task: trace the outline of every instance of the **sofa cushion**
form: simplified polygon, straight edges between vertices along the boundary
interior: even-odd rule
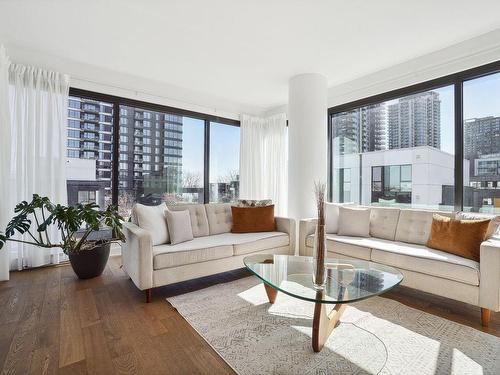
[[[342,236],[335,234],[326,234],[327,252],[333,252],[361,259],[367,260],[371,260],[371,238],[367,237],[358,237]],[[307,236],[306,242],[306,246],[311,247],[313,246],[314,238],[314,234]]]
[[[390,208],[372,207],[370,215],[370,236],[390,240],[395,240],[396,230],[400,213],[400,208]]]
[[[207,216],[205,209],[205,205],[201,204],[178,204],[176,205],[169,205],[168,209],[172,211],[179,211],[188,210],[190,215],[193,237],[201,237],[209,235],[209,228]]]
[[[263,232],[259,233],[244,233],[240,234],[226,233],[210,236],[194,238],[192,241],[185,242],[174,245],[162,245],[153,247],[154,264],[153,265],[154,269],[160,269],[201,262],[254,252],[285,246],[289,245],[289,238],[288,234],[281,232]]]
[[[271,249],[290,245],[289,244],[289,236],[287,233],[277,232],[258,232],[254,233],[250,233],[232,234],[238,237],[233,237],[234,249],[234,255],[246,254],[267,249]]]
[[[371,256],[372,261],[408,270],[452,280],[476,286],[479,285],[479,263],[456,255],[433,249],[420,245],[397,242],[387,241],[378,243],[372,250]]]
[[[167,243],[170,241],[165,214],[167,207],[163,202],[162,204],[155,206],[148,206],[140,204],[136,204],[133,206],[131,216],[134,224],[145,230],[150,234],[153,246]]]
[[[425,245],[428,239],[431,229],[433,213],[438,213],[443,216],[452,217],[454,213],[448,212],[442,212],[422,210],[406,209],[402,209],[400,212],[395,238],[396,241]]]
[[[206,204],[205,206],[208,219],[209,230],[209,234],[212,235],[231,232],[232,224],[231,204],[227,203],[216,204],[212,203],[213,204]]]

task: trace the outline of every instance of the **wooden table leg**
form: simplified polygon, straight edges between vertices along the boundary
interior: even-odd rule
[[[270,303],[273,304],[275,301],[277,294],[278,291],[266,283],[264,283],[264,286]]]
[[[326,311],[326,305],[322,303],[315,303],[312,334],[312,347],[315,352],[320,352],[339,320],[346,307],[346,304],[336,304],[328,315]]]

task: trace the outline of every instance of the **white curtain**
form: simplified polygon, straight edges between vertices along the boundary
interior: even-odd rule
[[[5,221],[12,217],[14,205],[23,200],[30,201],[34,193],[49,197],[53,203],[67,204],[66,173],[66,141],[67,111],[69,87],[69,76],[37,68],[10,63],[8,67],[8,101],[5,105],[5,98],[0,96],[2,109],[9,109],[8,117],[3,118],[0,130],[0,140],[2,155],[0,170],[3,182],[9,181],[9,190],[7,195],[3,195],[0,210],[2,229],[5,229]],[[18,244],[9,243],[10,269],[19,269],[60,262],[61,252],[58,248],[49,250]],[[52,242],[56,240],[57,231],[52,235]],[[4,153],[4,149],[10,149],[8,153]]]
[[[277,216],[286,216],[288,203],[288,141],[286,119],[285,113],[265,118],[261,118],[242,115],[241,122],[240,145],[240,199],[271,199],[275,205],[275,212]]]
[[[10,214],[13,201],[10,199],[12,182],[8,173],[10,166],[11,144],[8,140],[10,140],[10,120],[9,97],[9,88],[8,73],[10,62],[6,54],[4,47],[0,45],[0,138],[0,176],[3,180],[0,184],[0,230],[4,230],[10,218]],[[8,248],[6,245],[0,252],[0,280],[9,280],[9,253]]]

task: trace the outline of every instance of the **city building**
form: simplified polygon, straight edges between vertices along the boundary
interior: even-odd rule
[[[399,98],[396,102],[388,105],[388,149],[394,149],[424,146],[429,146],[440,149],[441,144],[440,111],[440,103],[439,94],[433,91],[425,92]]]
[[[333,173],[338,182],[332,186],[334,201],[343,202],[353,202],[365,205],[387,205],[404,206],[431,209],[453,209],[453,200],[449,201],[443,193],[445,187],[454,185],[454,156],[430,146],[415,147],[333,156]],[[468,177],[464,174],[464,184],[469,185]],[[464,160],[464,165],[468,165],[468,161]]]
[[[338,154],[345,154],[381,150],[385,149],[386,145],[386,113],[384,104],[373,105],[362,107],[342,113],[336,115],[332,117],[333,128],[333,137],[337,140],[338,150]]]
[[[97,202],[102,208],[111,202],[111,173],[112,163],[113,105],[108,103],[71,96],[68,102],[67,147],[67,174],[68,204],[75,204],[81,202]]]
[[[132,195],[139,203],[152,204],[156,202],[161,202],[164,194],[182,195],[182,153],[183,131],[182,116],[151,111],[122,105],[120,109],[119,174],[119,195]]]

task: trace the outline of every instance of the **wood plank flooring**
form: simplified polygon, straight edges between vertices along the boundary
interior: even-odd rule
[[[165,301],[166,297],[193,291],[222,282],[228,282],[248,275],[244,269],[155,289],[151,304],[144,304],[144,294],[137,289],[120,268],[120,257],[112,257],[102,277],[86,280],[78,280],[69,266],[46,267],[34,270],[11,273],[11,281],[0,283],[0,366],[3,374],[224,374],[233,374],[232,370],[175,310]],[[479,308],[401,287],[383,295],[405,304],[490,333],[500,337],[500,313],[493,313],[489,329],[481,328]]]

